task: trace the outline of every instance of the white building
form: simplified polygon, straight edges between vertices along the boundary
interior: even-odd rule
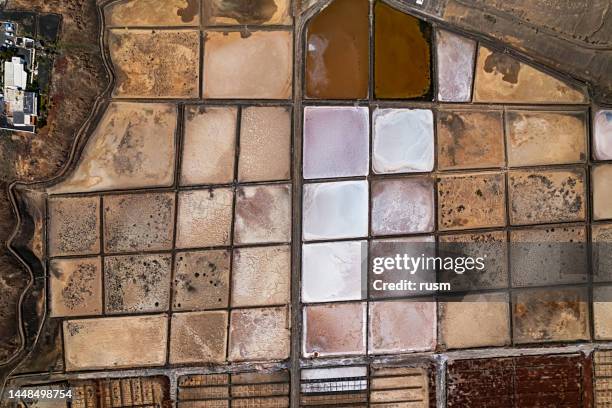
[[[16,25],[9,22],[0,22],[0,39],[17,51],[18,56],[12,57],[10,61],[4,61],[4,76],[3,93],[0,97],[0,128],[30,132],[35,132],[38,116],[38,94],[26,91],[28,84],[32,81],[35,70],[35,43],[33,39],[22,37],[15,38]]]
[[[25,89],[27,85],[28,81],[28,74],[25,70],[25,65],[20,57],[13,57],[11,61],[5,61],[4,66],[4,85],[5,89],[10,88],[21,89]]]
[[[36,93],[25,91],[28,83],[28,73],[26,70],[26,65],[21,57],[12,57],[11,61],[5,61],[4,66],[4,92],[2,100],[2,118],[0,118],[0,128],[22,130],[20,131],[34,132],[36,127],[38,111],[38,102]]]
[[[5,89],[4,102],[5,109],[10,115],[12,117],[14,126],[19,127],[26,127],[35,126],[38,107],[36,94],[32,92],[26,92],[22,90],[10,89]]]

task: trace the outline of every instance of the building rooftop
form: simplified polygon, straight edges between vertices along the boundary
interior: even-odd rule
[[[2,119],[0,123],[0,128],[13,129],[24,131],[34,132],[36,120],[38,113],[38,95],[34,92],[26,92],[25,90],[31,81],[35,66],[35,55],[34,40],[26,37],[15,37],[15,24],[8,22],[0,22],[0,45],[14,53],[10,60],[4,61],[4,72],[2,110]]]
[[[17,126],[21,125],[25,125],[25,116],[24,112],[14,112],[13,115],[13,124]]]
[[[24,94],[23,105],[23,112],[28,115],[36,115],[37,113],[37,97],[36,93],[32,92],[25,92]]]
[[[27,86],[28,79],[28,75],[25,70],[25,66],[21,58],[17,57],[13,57],[10,61],[5,61],[4,68],[5,69],[4,76],[4,87],[7,88],[11,87],[23,89]]]

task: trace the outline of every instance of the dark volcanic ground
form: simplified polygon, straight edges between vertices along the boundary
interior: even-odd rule
[[[3,296],[0,296],[0,361],[4,361],[11,356],[20,343],[17,334],[17,315],[16,302],[25,285],[28,275],[26,271],[22,269],[17,260],[11,255],[7,251],[5,244],[0,247],[0,292]],[[0,187],[2,190],[0,197],[0,242],[5,243],[12,230],[13,221],[13,217],[6,193],[7,184],[0,181]]]

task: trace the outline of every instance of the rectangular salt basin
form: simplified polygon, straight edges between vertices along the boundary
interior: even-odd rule
[[[581,111],[563,112],[541,112],[514,110],[506,112],[506,130],[508,157],[508,164],[512,167],[577,163],[584,162],[587,156],[586,151],[587,134],[586,123],[586,113]]]
[[[304,130],[303,171],[305,179],[311,179],[337,177],[364,176],[369,173],[369,117],[368,108],[362,107],[305,107],[304,112]]]
[[[363,99],[368,97],[369,62],[370,51],[369,46],[369,0],[336,0],[325,7],[308,22],[306,35],[305,76],[305,94],[306,98],[325,99]]]
[[[292,113],[290,108],[284,107],[249,107],[242,110],[240,137],[240,148],[238,164],[238,178],[240,182],[283,180],[290,179],[291,161],[291,137]]]
[[[449,298],[447,302],[441,302],[439,306],[440,310],[440,342],[448,349],[459,349],[463,348],[505,346],[510,344],[509,298],[506,293],[487,293],[485,294],[461,296],[461,300]]]
[[[593,217],[597,220],[612,219],[612,164],[602,164],[597,166],[593,167],[591,174],[592,179],[593,201]]]
[[[102,289],[101,264],[99,256],[90,258],[70,259],[54,259],[49,262],[50,315],[54,317],[71,316],[98,315],[102,313]]]
[[[601,110],[595,115],[594,122],[594,129],[593,142],[594,156],[596,160],[612,160],[612,110]]]
[[[365,237],[368,233],[368,181],[348,181],[342,182],[308,184],[304,186],[303,211],[303,240],[315,240]]]
[[[378,274],[374,272],[374,259],[379,258],[393,258],[399,254],[403,255],[405,254],[413,258],[424,256],[430,257],[436,255],[436,242],[434,236],[415,236],[411,237],[393,238],[388,239],[372,240],[369,247],[369,260],[368,283],[369,295],[371,299],[377,299],[420,296],[433,293],[431,291],[420,287],[423,283],[436,281],[436,274],[435,270],[429,270],[424,267],[417,268],[415,274],[411,275],[409,271],[395,267],[389,268],[385,268],[384,273]],[[409,280],[417,284],[418,290],[409,290],[406,288],[395,288],[395,290],[384,289],[384,284],[398,282],[404,280]]]
[[[164,365],[166,358],[167,334],[168,319],[166,315],[154,315],[150,316],[139,316],[104,318],[65,321],[63,325],[66,367],[67,371],[102,369],[154,366]]]
[[[365,302],[356,302],[352,303],[343,303],[308,306],[303,309],[303,357],[351,355],[365,354],[366,348],[366,310],[367,306]]]
[[[302,301],[306,303],[331,301],[358,300],[363,297],[363,280],[362,272],[366,266],[367,254],[367,241],[350,241],[348,242],[338,242],[309,244],[303,245],[302,256]]]
[[[523,103],[546,104],[575,104],[584,103],[587,99],[585,89],[575,88],[540,70],[519,61],[507,53],[492,50],[480,45],[478,52],[473,98],[474,102],[495,103]]]
[[[434,165],[434,140],[433,117],[432,111],[423,109],[376,109],[373,114],[373,169],[376,174],[395,173],[432,172]]]
[[[438,151],[437,164],[439,170],[476,169],[482,168],[501,167],[505,165],[505,153],[503,119],[503,112],[498,110],[470,110],[451,109],[447,110],[438,110],[437,115],[437,147]]]
[[[184,137],[182,152],[181,173],[181,185],[216,184],[231,183],[234,179],[237,115],[237,107],[217,107],[189,106],[185,108]]]
[[[205,98],[228,99],[288,99],[292,96],[293,48],[293,37],[291,31],[251,31],[248,36],[236,31],[226,32],[207,31],[205,35],[203,74],[203,94]]]
[[[385,301],[383,302],[370,302],[369,307],[369,354],[391,354],[434,350],[436,343],[436,302],[404,301]]]
[[[331,368],[311,369],[307,369],[301,370],[301,380],[311,380],[332,379],[336,378],[359,377],[363,377],[367,376],[367,367],[363,366],[357,366],[353,367],[341,367]]]
[[[263,306],[288,304],[290,299],[291,255],[290,246],[249,247],[234,249],[233,253],[232,274],[232,285],[231,302],[233,307]]]
[[[48,201],[48,222],[47,231],[49,256],[56,256],[96,254],[100,252],[100,239],[99,235],[100,227],[100,197],[85,197],[63,198],[51,197]]]
[[[476,42],[470,39],[465,38],[443,30],[436,31],[437,45],[437,56],[438,78],[439,83],[438,96],[439,100],[449,102],[469,102],[471,98],[476,46]]]
[[[537,289],[516,291],[512,294],[513,320],[513,340],[515,344],[539,343],[548,342],[564,342],[590,339],[590,325],[587,289],[582,287],[570,287],[554,289]]]
[[[428,177],[419,177],[417,178],[408,178],[376,180],[371,183],[371,200],[372,204],[371,229],[373,235],[397,235],[413,233],[433,232],[435,221],[434,195],[435,189],[433,179]]]
[[[49,188],[48,192],[58,194],[159,187],[170,187],[174,179],[176,142],[175,138],[177,119],[177,107],[170,104],[163,104],[120,102],[113,102],[107,108],[96,129],[90,137],[80,156],[78,165],[65,180]]]
[[[230,361],[234,362],[241,361],[260,361],[283,360],[289,357],[290,351],[290,323],[287,307],[271,307],[267,308],[260,308],[238,309],[232,310],[230,319],[229,346],[228,356]]]

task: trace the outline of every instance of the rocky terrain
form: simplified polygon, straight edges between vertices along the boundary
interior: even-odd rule
[[[61,34],[57,45],[51,81],[49,114],[46,126],[42,127],[36,134],[0,131],[0,240],[0,290],[3,294],[0,306],[0,362],[11,356],[19,346],[19,339],[17,335],[16,304],[27,275],[16,260],[7,253],[5,242],[15,226],[7,194],[8,185],[14,181],[41,181],[54,177],[66,163],[78,132],[91,113],[94,102],[106,87],[109,81],[102,59],[99,43],[99,20],[95,0],[7,0],[2,4],[6,10],[24,10],[46,13],[60,14],[62,18]]]

